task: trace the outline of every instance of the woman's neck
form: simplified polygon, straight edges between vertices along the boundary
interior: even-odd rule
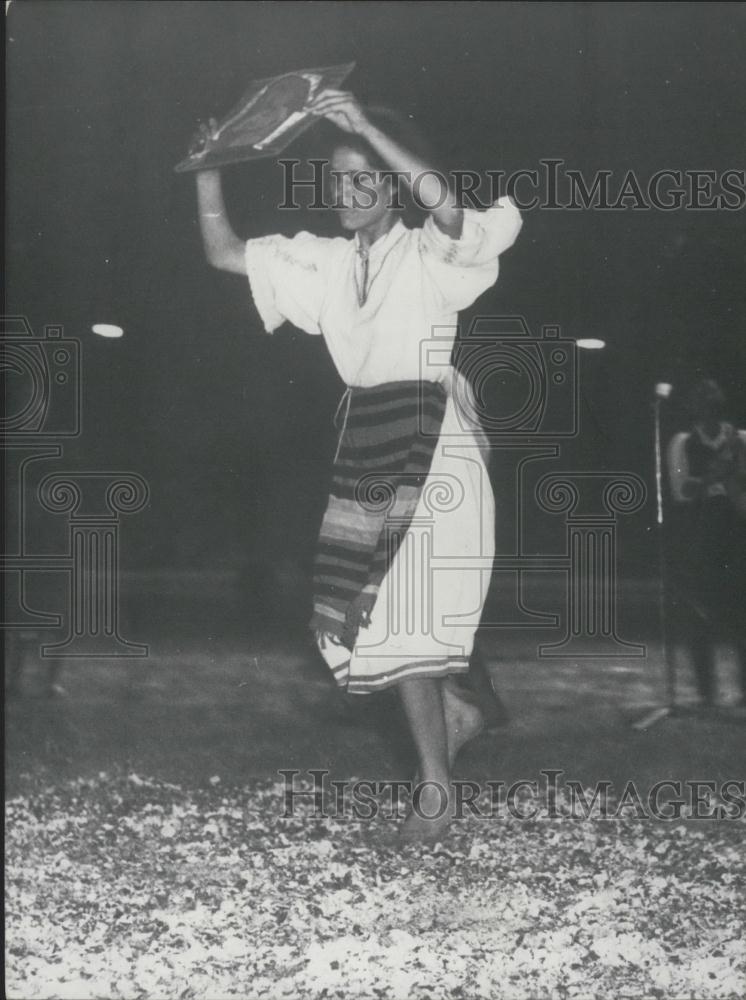
[[[380,238],[386,234],[394,226],[396,219],[393,213],[389,212],[378,220],[370,225],[357,230],[357,235],[359,244],[362,249],[367,250]]]

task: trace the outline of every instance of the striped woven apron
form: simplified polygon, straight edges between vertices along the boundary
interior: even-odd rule
[[[328,641],[352,651],[360,628],[367,625],[383,580],[411,522],[429,472],[445,412],[447,395],[442,384],[413,380],[348,389],[342,403],[347,405],[335,460],[330,495],[321,526],[314,567],[314,612],[310,623],[321,643]]]

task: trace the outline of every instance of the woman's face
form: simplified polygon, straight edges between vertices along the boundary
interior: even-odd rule
[[[339,214],[340,222],[343,228],[352,231],[378,225],[392,210],[390,206],[390,180],[380,178],[378,170],[373,167],[362,152],[342,145],[333,152],[331,163],[331,186],[332,206]]]

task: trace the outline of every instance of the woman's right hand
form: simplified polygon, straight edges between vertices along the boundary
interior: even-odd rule
[[[364,135],[370,125],[363,108],[355,96],[350,92],[329,88],[323,90],[306,106],[306,110],[317,117],[326,117],[345,132]]]
[[[217,137],[218,130],[217,125],[217,119],[211,118],[206,122],[200,122],[197,129],[193,135],[189,145],[188,154],[190,156],[204,155],[209,149]]]

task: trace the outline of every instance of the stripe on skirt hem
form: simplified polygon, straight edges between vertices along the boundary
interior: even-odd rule
[[[452,673],[466,673],[469,668],[469,661],[465,659],[452,659],[445,660],[427,661],[409,663],[382,674],[370,677],[349,677],[349,661],[331,670],[339,687],[346,688],[348,693],[367,693],[386,689],[399,683],[403,680],[416,677],[421,678],[440,678]]]
[[[414,674],[410,673],[374,682],[357,680],[348,682],[345,686],[348,694],[365,694],[374,693],[395,686],[404,680],[415,677],[425,679],[429,678],[438,679],[449,675],[466,673],[469,667],[468,663],[456,664],[451,662],[440,667],[428,667]]]

